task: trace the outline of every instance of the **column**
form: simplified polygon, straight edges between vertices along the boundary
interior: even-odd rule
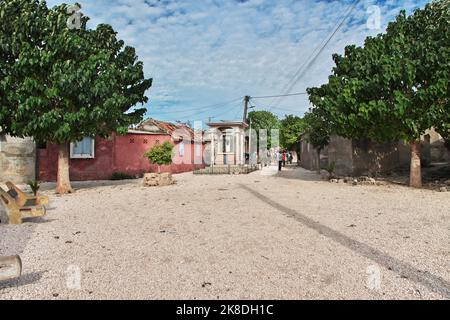
[[[210,150],[211,154],[211,161],[210,166],[214,166],[214,161],[215,161],[214,157],[215,151],[215,143],[214,134],[213,132],[209,133],[211,134],[211,146]]]

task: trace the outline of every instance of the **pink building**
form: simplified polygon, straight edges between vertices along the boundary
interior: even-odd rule
[[[195,143],[193,130],[187,126],[149,119],[139,124],[135,129],[130,129],[127,134],[122,136],[114,133],[107,139],[87,137],[77,143],[70,144],[70,177],[72,181],[99,180],[110,179],[113,173],[122,173],[135,176],[148,172],[156,172],[156,165],[150,165],[149,160],[142,155],[156,145],[168,141],[175,145],[173,161],[171,165],[161,167],[162,172],[178,173],[191,171],[206,167],[203,158],[205,143]],[[41,181],[56,181],[57,173],[57,164],[58,150],[56,145],[49,144],[37,150],[37,156],[38,176]]]

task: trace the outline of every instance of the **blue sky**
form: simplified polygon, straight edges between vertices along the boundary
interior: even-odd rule
[[[147,116],[169,121],[206,120],[211,116],[215,120],[232,120],[242,118],[243,103],[240,98],[246,95],[263,96],[284,93],[295,73],[316,48],[326,39],[344,16],[353,0],[331,1],[327,0],[113,0],[77,0],[82,6],[82,12],[90,17],[89,27],[93,28],[100,23],[111,24],[125,43],[135,47],[140,58],[144,63],[146,76],[154,79],[153,87],[147,92],[149,99]],[[289,92],[304,92],[307,88],[325,83],[333,65],[331,58],[332,53],[341,53],[347,44],[362,44],[366,36],[379,34],[401,9],[406,9],[408,13],[418,7],[423,7],[429,0],[361,0],[344,26],[335,36],[308,71],[295,84]],[[310,107],[306,96],[295,96],[282,99],[262,99],[254,101],[255,110],[270,110],[281,117],[285,114],[301,115]],[[380,8],[381,25],[379,29],[367,26],[373,4]],[[52,0],[47,2],[50,7],[62,2]]]

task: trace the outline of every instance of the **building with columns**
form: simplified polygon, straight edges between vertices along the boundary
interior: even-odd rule
[[[246,136],[246,131],[248,127],[248,124],[244,122],[234,121],[221,121],[219,122],[213,122],[206,124],[210,127],[209,131],[209,138],[210,144],[209,149],[210,165],[214,166],[215,165],[219,166],[228,165],[246,165],[246,155],[249,146],[248,139]]]

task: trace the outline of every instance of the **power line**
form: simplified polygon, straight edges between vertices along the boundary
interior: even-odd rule
[[[253,97],[253,96],[250,98],[255,99],[259,99],[274,98],[281,97],[292,96],[305,95],[309,93],[305,92],[301,92],[299,93],[285,94],[279,95],[265,96]]]
[[[187,112],[200,110],[209,109],[216,107],[225,106],[233,102],[235,102],[242,99],[242,97],[231,100],[207,106],[191,108],[191,109],[178,110],[157,112],[159,114],[164,114],[179,113],[183,113]],[[154,110],[149,110],[149,112],[153,111]]]
[[[221,112],[210,116],[200,116],[195,120],[204,120],[209,117],[214,118],[220,117],[221,116],[229,112],[231,112],[235,109],[237,108],[241,108],[241,106],[240,105],[236,105],[236,106],[228,108],[227,109],[225,112]],[[209,110],[205,110],[205,111],[194,113],[193,113],[189,115],[185,115],[181,116],[185,119],[187,119],[191,118],[192,121],[194,119],[191,117],[195,117],[206,112],[211,111]],[[173,117],[169,117],[170,121],[175,121],[180,120],[180,118],[176,116],[171,116]],[[166,119],[168,119],[168,117],[166,117],[162,116]]]
[[[276,107],[266,106],[268,107],[261,106],[257,106],[257,108],[264,109],[268,109],[266,110],[273,109],[274,109],[279,112],[288,112],[299,113],[304,112],[298,109],[299,108],[295,109],[291,108],[289,110],[288,108]]]
[[[237,105],[236,106],[229,109],[224,112],[218,113],[220,114],[216,114],[212,116],[210,117],[212,118],[217,118],[222,116],[233,110],[237,107],[241,108],[240,107],[242,106]]]
[[[212,110],[208,109],[206,110],[205,110],[197,112],[192,113],[189,115],[187,115],[187,117],[192,116],[203,114],[207,113],[205,112],[209,112]],[[222,107],[224,107],[238,100],[233,100],[235,101],[231,101],[226,104],[222,105]],[[227,109],[227,111],[225,111],[225,113],[229,111],[230,110],[232,110],[238,106],[240,105],[237,105],[233,107]]]
[[[296,72],[291,80],[287,84],[285,93],[289,93],[302,77],[305,73],[312,65],[323,51],[337,33],[342,27],[347,19],[351,14],[357,5],[361,0],[354,0],[347,11],[347,12],[343,18],[340,22],[335,28],[335,29],[324,43],[323,40],[321,44],[323,44],[318,52],[314,55],[320,45],[319,45],[305,61]],[[281,98],[276,105],[283,99]],[[313,58],[308,62],[308,61],[312,56]]]

